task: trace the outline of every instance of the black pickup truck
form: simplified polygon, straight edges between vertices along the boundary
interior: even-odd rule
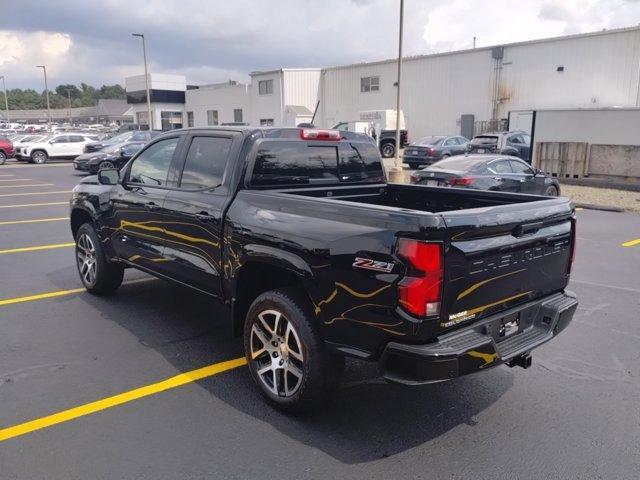
[[[575,242],[575,214],[568,199],[507,193],[386,183],[379,153],[367,136],[332,130],[285,128],[220,127],[171,131],[150,142],[120,171],[105,169],[75,186],[71,201],[71,228],[75,240],[78,271],[89,293],[110,294],[121,284],[124,268],[133,267],[216,297],[228,307],[233,334],[244,336],[245,353],[252,376],[268,400],[285,411],[313,408],[339,384],[346,356],[379,363],[384,378],[406,384],[437,382],[502,365],[529,367],[532,350],[555,336],[568,325],[578,304],[575,296],[567,290]]]

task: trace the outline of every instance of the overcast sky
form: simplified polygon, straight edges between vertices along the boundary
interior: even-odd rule
[[[143,73],[140,41],[131,37],[131,32],[143,32],[147,36],[152,72],[185,74],[189,83],[210,83],[232,79],[248,81],[248,72],[283,67],[319,67],[390,58],[397,55],[398,0],[152,0],[100,0],[18,1],[0,0],[3,21],[0,27],[0,75],[5,75],[8,88],[42,88],[42,76],[34,65],[47,64],[50,85],[85,82],[96,86],[124,82],[125,76]],[[471,48],[474,35],[478,46],[483,46],[636,25],[640,24],[640,0],[405,0],[405,54],[411,55]]]

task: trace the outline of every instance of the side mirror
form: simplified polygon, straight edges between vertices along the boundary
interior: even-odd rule
[[[119,173],[117,169],[104,169],[98,171],[98,182],[102,185],[110,185],[112,186],[117,184],[119,180]]]

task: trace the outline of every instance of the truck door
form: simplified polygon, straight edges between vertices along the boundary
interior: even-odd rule
[[[239,135],[231,132],[205,132],[189,134],[185,143],[186,156],[178,167],[178,188],[171,191],[166,197],[165,208],[169,217],[165,225],[166,244],[165,255],[168,260],[166,266],[170,271],[170,275],[184,283],[216,296],[221,295],[221,277],[225,268],[222,257],[222,232],[224,208],[230,197],[229,180],[224,178],[226,169],[235,139],[239,139]]]
[[[170,168],[181,137],[176,135],[151,144],[135,158],[124,174],[122,185],[116,185],[117,190],[112,197],[113,216],[107,220],[108,227],[112,232],[112,241],[113,247],[118,256],[130,262],[153,271],[162,273],[166,262],[164,257],[166,212],[163,207],[167,191]]]

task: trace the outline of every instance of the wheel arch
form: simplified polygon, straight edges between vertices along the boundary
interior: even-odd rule
[[[300,291],[311,302],[309,291],[310,286],[313,280],[312,270],[300,256],[271,247],[259,246],[253,246],[249,254],[244,256],[240,263],[240,267],[232,272],[229,285],[230,291],[228,296],[231,300],[232,320],[232,331],[234,336],[242,335],[246,314],[252,302],[261,294],[267,291],[280,288],[291,287]]]
[[[77,232],[81,225],[85,223],[94,223],[95,218],[94,213],[89,209],[85,207],[76,207],[72,209],[70,217],[70,223],[72,234],[74,239],[76,239]]]

